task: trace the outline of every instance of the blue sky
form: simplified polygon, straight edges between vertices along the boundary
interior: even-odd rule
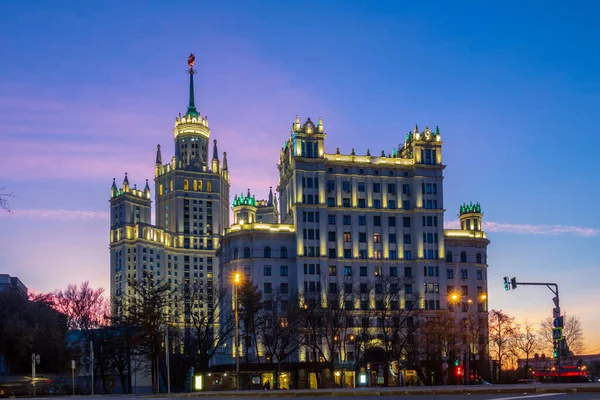
[[[34,4],[15,1],[0,4],[0,182],[18,196],[12,200],[14,214],[0,218],[0,270],[21,277],[30,288],[47,291],[85,280],[108,288],[108,195],[113,176],[121,181],[125,171],[138,186],[152,177],[156,144],[162,144],[166,156],[172,154],[172,125],[176,115],[186,109],[186,59],[190,51],[196,53],[196,103],[201,113],[209,116],[213,137],[219,141],[219,150],[228,152],[233,190],[238,193],[248,187],[264,197],[277,182],[278,152],[295,117],[324,117],[327,151],[390,152],[414,125],[440,127],[444,141],[446,219],[454,221],[461,201],[481,201],[491,245],[489,251],[490,305],[535,323],[551,313],[551,294],[542,288],[520,288],[511,293],[502,292],[502,275],[515,276],[519,279],[558,281],[564,309],[581,316],[590,350],[600,351],[600,319],[596,313],[599,297],[597,286],[600,263],[592,250],[600,245],[600,214],[594,206],[600,196],[596,155],[600,142],[595,130],[600,97],[599,26],[589,19],[600,12],[597,2],[520,1],[494,2],[313,1],[233,2],[99,2],[41,1]]]

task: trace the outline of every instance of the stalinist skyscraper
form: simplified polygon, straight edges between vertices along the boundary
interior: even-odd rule
[[[188,58],[189,70],[189,100],[186,113],[176,116],[173,130],[174,146],[174,155],[164,163],[161,145],[157,146],[154,183],[155,203],[155,224],[151,219],[151,191],[147,179],[143,190],[131,184],[126,172],[121,188],[113,181],[110,198],[111,221],[110,242],[111,276],[111,296],[118,298],[128,293],[128,279],[139,279],[145,276],[152,276],[158,282],[163,280],[169,283],[173,289],[181,289],[183,293],[196,290],[201,297],[194,296],[201,301],[197,306],[198,310],[212,308],[216,301],[213,292],[218,286],[217,262],[214,257],[219,241],[229,224],[229,177],[226,152],[219,156],[216,139],[212,143],[212,158],[209,159],[210,133],[208,118],[197,111],[194,94],[194,57],[192,53]],[[183,323],[189,321],[189,310],[196,307],[184,307]]]

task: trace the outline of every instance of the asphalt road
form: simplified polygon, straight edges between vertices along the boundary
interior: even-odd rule
[[[543,394],[458,394],[436,395],[410,395],[393,397],[403,400],[426,400],[430,399],[435,400],[461,400],[465,399],[474,400],[518,400],[522,399],[527,400],[596,400],[600,400],[600,393],[547,393]],[[93,400],[139,400],[142,398],[150,398],[154,400],[173,400],[175,397],[150,396],[152,397],[130,396],[124,396],[94,396]],[[362,396],[327,396],[328,398],[362,400],[383,400],[381,396],[374,396],[370,395]],[[219,400],[223,400],[223,397],[202,396],[196,397],[191,396],[184,399]],[[256,400],[264,400],[264,397],[257,397],[245,396],[241,397],[227,396],[231,399]],[[297,400],[315,400],[315,397],[307,396],[293,396]],[[37,397],[38,400],[50,400],[57,399],[56,397],[46,398]],[[90,396],[78,396],[81,400]]]

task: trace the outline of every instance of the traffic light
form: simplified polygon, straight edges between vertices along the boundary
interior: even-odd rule
[[[509,277],[504,277],[504,289],[505,291],[509,291],[510,289],[510,282]]]
[[[553,344],[554,345],[553,350],[553,356],[554,358],[558,358],[559,349],[558,348],[558,342],[556,341],[554,341]]]
[[[456,369],[455,374],[458,376],[462,376],[463,373],[462,368],[463,367],[458,366]]]
[[[515,290],[517,288],[517,284],[516,279],[514,276],[510,281],[511,282],[511,286],[512,290]]]
[[[459,365],[459,361],[458,357],[455,356],[454,359],[454,364],[457,368]]]

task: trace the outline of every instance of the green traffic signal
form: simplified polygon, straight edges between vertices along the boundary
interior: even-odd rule
[[[504,289],[505,291],[509,291],[510,289],[510,284],[509,277],[504,277]]]

